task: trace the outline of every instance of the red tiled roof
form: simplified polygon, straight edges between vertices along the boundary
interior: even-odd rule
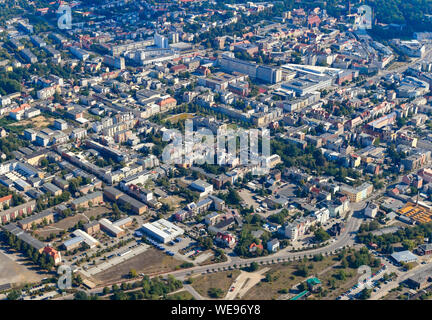
[[[0,198],[0,203],[2,203],[11,199],[12,197],[11,193],[10,195],[5,196]]]

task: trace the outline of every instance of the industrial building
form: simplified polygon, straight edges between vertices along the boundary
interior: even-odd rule
[[[213,186],[206,182],[198,179],[191,183],[190,187],[195,190],[199,191],[201,193],[200,196],[203,196],[207,195],[213,191]]]
[[[422,289],[430,285],[431,281],[432,269],[432,267],[430,267],[425,270],[420,271],[415,274],[407,279],[406,282],[407,285],[412,288],[418,290],[418,289]]]
[[[417,256],[408,250],[403,251],[397,252],[396,252],[391,255],[391,258],[395,261],[400,264],[405,263],[415,262],[418,260],[418,256]]]
[[[164,243],[166,243],[173,240],[184,233],[184,230],[178,227],[172,223],[164,219],[159,220],[151,223],[144,224],[142,228],[145,234],[146,234],[158,241]]]
[[[400,218],[407,218],[412,221],[415,221],[419,223],[429,223],[431,220],[432,215],[432,211],[430,207],[425,204],[421,203],[416,204],[412,202],[407,202],[405,206],[397,211],[398,214],[400,214]]]
[[[64,242],[63,245],[67,251],[73,250],[79,247],[80,247],[83,242],[87,244],[90,248],[93,248],[100,244],[99,243],[98,240],[97,240],[85,232],[79,229],[78,229],[73,232],[74,237],[71,239]]]

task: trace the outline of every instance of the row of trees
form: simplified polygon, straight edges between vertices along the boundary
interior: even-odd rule
[[[359,251],[349,252],[344,251],[338,256],[341,262],[341,266],[345,268],[348,267],[356,269],[363,265],[366,265],[372,267],[380,267],[380,259],[374,258],[369,252],[367,248],[363,247]]]
[[[18,238],[14,235],[5,231],[0,235],[2,241],[3,241],[11,247],[27,256],[29,258],[36,264],[40,266],[41,268],[49,271],[52,270],[55,264],[54,259],[50,256],[46,254],[42,253],[42,254],[38,252],[35,248],[24,242]]]
[[[161,278],[154,278],[150,279],[147,275],[141,280],[134,283],[124,283],[119,287],[117,284],[112,286],[111,290],[107,287],[103,289],[103,294],[106,295],[111,293],[111,300],[140,300],[144,299],[159,300],[161,297],[166,298],[166,295],[179,289],[183,287],[182,282],[176,279],[171,275],[169,275],[166,281]],[[123,292],[126,291],[134,289],[138,289],[131,292]]]

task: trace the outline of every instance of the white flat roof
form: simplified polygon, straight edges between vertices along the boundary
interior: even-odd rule
[[[78,229],[73,232],[73,234],[76,236],[83,238],[84,240],[90,247],[98,244],[99,243],[98,240],[97,240],[85,232],[79,229]]]
[[[110,221],[104,218],[100,220],[99,219],[99,223],[104,227],[117,235],[118,234],[124,231],[121,228],[114,224]]]
[[[147,223],[143,225],[143,229],[144,228],[163,238],[171,237],[175,237],[184,233],[184,230],[178,227],[172,223],[164,219],[159,220],[151,223]]]

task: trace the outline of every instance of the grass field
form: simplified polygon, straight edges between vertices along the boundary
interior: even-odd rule
[[[218,288],[223,291],[225,296],[234,280],[235,280],[240,273],[240,270],[234,270],[230,271],[220,272],[216,273],[207,275],[199,276],[193,279],[192,285],[196,291],[200,293],[203,297],[209,297],[208,292],[209,288]]]
[[[167,299],[172,300],[195,300],[195,299],[188,291],[184,290],[171,294],[168,294]]]
[[[245,294],[243,299],[258,300],[283,299],[285,292],[290,292],[291,289],[312,276],[319,278],[322,284],[322,290],[323,294],[319,296],[314,294],[309,297],[310,300],[316,299],[333,300],[357,282],[360,276],[355,269],[341,267],[335,256],[324,257],[322,261],[308,261],[305,263],[308,269],[307,278],[298,274],[298,266],[305,262],[295,262],[278,264],[271,267],[271,269],[266,273],[271,275],[270,283],[265,280],[259,283]],[[342,269],[344,273],[343,277],[340,274]],[[375,272],[376,268],[371,270]]]

